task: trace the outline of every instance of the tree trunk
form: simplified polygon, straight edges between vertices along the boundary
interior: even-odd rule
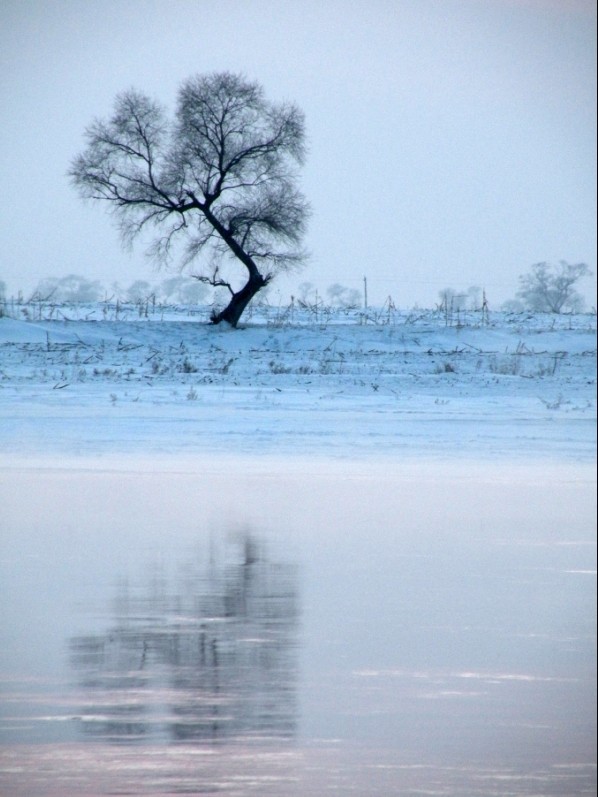
[[[226,308],[220,312],[215,314],[211,319],[213,324],[218,324],[223,321],[229,323],[232,327],[236,327],[243,312],[253,297],[267,284],[268,280],[264,278],[257,272],[251,276],[245,286],[237,292],[233,294],[229,303]]]

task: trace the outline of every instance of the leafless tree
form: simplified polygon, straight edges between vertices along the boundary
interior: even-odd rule
[[[47,298],[59,302],[99,302],[105,292],[100,281],[87,279],[86,277],[75,274],[71,274],[61,278],[45,278],[38,283],[33,295],[39,298]]]
[[[192,77],[181,85],[173,121],[169,121],[161,106],[134,89],[117,96],[113,116],[107,121],[97,120],[86,130],[87,148],[73,162],[69,174],[83,198],[107,200],[117,218],[124,243],[130,243],[149,227],[156,230],[148,252],[160,262],[166,262],[180,243],[183,267],[202,256],[202,267],[196,278],[212,286],[225,288],[231,297],[226,307],[213,315],[213,323],[225,321],[235,327],[248,303],[280,271],[300,264],[306,255],[300,246],[308,214],[308,204],[298,189],[296,167],[304,161],[304,116],[294,104],[273,104],[264,98],[262,87],[240,76],[226,72]],[[240,266],[241,279],[230,264]]]
[[[560,313],[567,310],[574,312],[580,310],[583,305],[583,299],[575,287],[578,281],[583,277],[591,274],[589,267],[585,263],[570,264],[562,260],[557,267],[544,262],[535,264],[528,273],[520,277],[520,289],[517,294],[528,309],[540,312]]]

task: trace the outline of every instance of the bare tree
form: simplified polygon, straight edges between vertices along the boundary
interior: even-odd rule
[[[33,295],[42,298],[50,298],[55,301],[74,302],[72,303],[96,302],[100,300],[105,292],[101,282],[94,280],[90,280],[83,276],[71,274],[61,278],[46,278],[38,283]]]
[[[326,293],[332,306],[347,308],[354,308],[359,307],[362,303],[362,297],[359,291],[342,285],[338,283],[334,283],[328,287]]]
[[[107,200],[118,220],[124,243],[130,243],[149,227],[157,230],[148,252],[160,262],[168,261],[174,247],[181,243],[183,267],[203,256],[202,272],[192,275],[213,287],[224,287],[231,296],[226,308],[213,314],[213,322],[226,321],[235,327],[248,303],[279,271],[301,264],[306,254],[300,248],[308,214],[308,204],[296,186],[296,166],[304,161],[304,117],[295,105],[268,103],[259,84],[227,72],[189,78],[181,87],[173,122],[169,122],[161,106],[133,89],[117,97],[113,117],[107,121],[95,121],[86,131],[87,149],[73,161],[69,174],[83,198]],[[230,261],[240,268],[241,279],[231,269]]]
[[[583,299],[575,287],[578,281],[583,277],[591,274],[589,267],[585,263],[569,264],[562,260],[557,267],[544,262],[533,265],[530,272],[520,277],[520,283],[521,287],[517,294],[527,308],[534,311],[543,312],[560,313],[567,310],[572,312],[580,310],[583,305]]]
[[[439,309],[445,312],[457,312],[464,311],[467,306],[467,301],[468,297],[467,293],[459,292],[452,288],[445,288],[439,292],[440,304]]]

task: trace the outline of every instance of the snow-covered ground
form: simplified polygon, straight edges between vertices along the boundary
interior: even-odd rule
[[[474,313],[449,319],[441,312],[327,312],[313,313],[296,309],[255,311],[238,330],[207,324],[207,311],[160,307],[141,316],[137,308],[96,305],[28,309],[0,319],[0,449],[9,457],[128,454],[287,455],[343,458],[424,456],[438,458],[492,459],[499,457],[587,461],[594,456],[596,437],[596,317],[492,313],[488,318]]]
[[[443,313],[374,311],[369,314],[261,308],[237,330],[208,324],[208,309],[123,307],[14,306],[0,321],[0,496],[3,524],[0,582],[4,585],[0,646],[0,732],[9,740],[0,753],[0,793],[79,797],[127,791],[139,795],[181,792],[311,797],[333,792],[362,797],[440,793],[457,797],[512,795],[595,793],[595,524],[596,316],[476,315],[447,318]],[[86,697],[74,692],[64,657],[72,634],[96,634],[117,583],[135,583],[136,572],[156,573],[153,562],[181,573],[202,540],[214,544],[249,527],[299,568],[301,615],[298,673],[288,684],[297,694],[297,734],[291,746],[276,740],[259,750],[242,738],[228,746],[83,744],[79,735]],[[150,706],[149,723],[170,700],[151,678],[143,694],[127,688],[106,698],[120,717],[134,704]]]

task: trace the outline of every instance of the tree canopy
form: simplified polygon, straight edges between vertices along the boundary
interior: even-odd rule
[[[215,323],[225,320],[235,327],[250,299],[280,271],[302,264],[306,254],[301,246],[309,212],[307,201],[297,187],[297,167],[303,163],[305,151],[304,116],[294,104],[268,102],[260,85],[239,75],[226,72],[191,77],[181,85],[173,120],[169,118],[161,105],[134,89],[117,96],[112,117],[108,120],[96,120],[86,131],[87,148],[73,161],[69,174],[83,198],[108,201],[118,222],[123,241],[129,244],[149,228],[154,231],[148,253],[160,262],[169,261],[175,249],[183,267],[201,262],[196,278],[213,286],[227,288],[230,299],[226,307],[212,316]],[[231,274],[230,262],[242,267]]]
[[[570,264],[562,260],[557,267],[545,262],[534,264],[529,272],[520,277],[520,289],[517,294],[530,310],[542,312],[560,313],[564,311],[576,312],[582,309],[583,299],[575,287],[580,279],[591,274],[589,267],[584,263]]]

